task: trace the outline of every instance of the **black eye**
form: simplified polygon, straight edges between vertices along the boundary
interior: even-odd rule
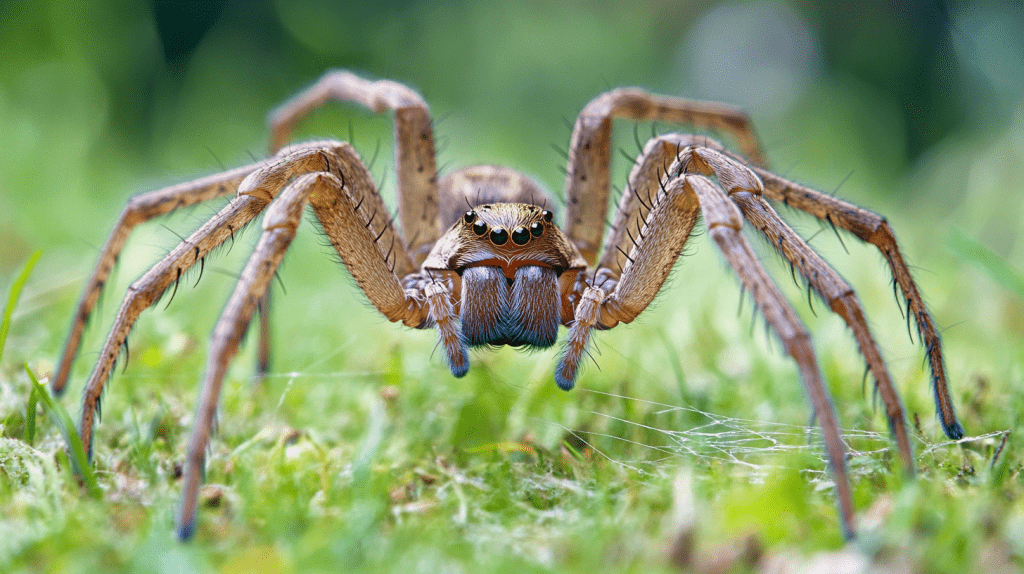
[[[492,229],[490,233],[490,239],[494,244],[499,246],[504,244],[508,241],[509,235],[505,229],[501,227],[497,227]]]
[[[487,233],[488,229],[487,225],[481,221],[477,221],[473,226],[473,230],[475,234],[481,236]]]
[[[551,222],[553,218],[553,214],[551,211],[545,210],[542,213],[542,215],[543,219],[548,222]]]
[[[534,237],[538,237],[542,235],[543,231],[543,225],[539,222],[533,222],[530,227],[530,232]]]
[[[473,222],[475,218],[476,214],[473,210],[468,210],[464,215],[464,221],[468,224]]]
[[[530,232],[526,228],[522,227],[516,227],[513,231],[511,237],[513,242],[518,245],[524,245],[529,241],[530,237]]]

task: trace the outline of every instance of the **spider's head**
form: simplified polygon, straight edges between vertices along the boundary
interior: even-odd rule
[[[554,269],[557,275],[576,263],[575,258],[578,254],[570,242],[553,222],[553,213],[535,205],[518,203],[493,203],[474,207],[457,220],[437,243],[424,263],[424,267],[450,270],[461,273],[468,268],[482,266],[499,267],[507,278],[513,279],[518,268],[525,265],[537,265]]]
[[[538,206],[520,203],[493,203],[474,207],[457,220],[435,245],[423,265],[424,269],[454,271],[461,279],[461,308],[460,315],[463,333],[469,345],[506,345],[536,347],[548,347],[554,344],[564,311],[562,292],[568,281],[558,281],[566,271],[584,268],[585,262],[577,249],[553,222],[553,213]]]

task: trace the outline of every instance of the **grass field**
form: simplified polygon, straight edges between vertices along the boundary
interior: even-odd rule
[[[901,477],[882,413],[863,381],[863,362],[843,322],[789,280],[787,271],[762,241],[754,245],[809,328],[848,441],[860,536],[847,543],[841,538],[831,484],[795,367],[767,333],[707,236],[696,236],[654,306],[635,323],[597,335],[595,357],[569,394],[552,383],[558,349],[527,354],[506,350],[473,352],[468,376],[453,379],[435,347],[436,334],[391,325],[370,306],[309,225],[297,239],[274,287],[272,372],[262,382],[253,379],[255,337],[250,337],[229,371],[209,460],[196,538],[184,545],[171,536],[185,448],[212,327],[257,236],[255,225],[182,287],[169,305],[164,302],[143,314],[130,339],[131,361],[121,362],[107,389],[93,457],[99,497],[92,497],[73,475],[59,426],[40,403],[28,414],[31,385],[25,365],[46,383],[99,246],[127,196],[261,157],[265,111],[319,74],[311,68],[275,81],[274,68],[238,71],[239,39],[214,36],[176,83],[150,85],[157,118],[143,135],[116,109],[124,103],[97,63],[22,53],[0,82],[0,231],[0,296],[4,301],[31,253],[43,251],[14,306],[0,364],[0,572],[283,572],[356,571],[409,572],[782,571],[835,567],[897,572],[1020,571],[1024,566],[1024,450],[1019,447],[1024,409],[1024,201],[1024,110],[1017,99],[1005,104],[1005,121],[951,132],[908,163],[895,124],[864,86],[841,74],[817,78],[782,112],[754,114],[774,165],[799,180],[883,213],[894,227],[943,335],[953,393],[969,438],[949,444],[937,424],[921,348],[910,337],[879,253],[790,210],[781,212],[856,287],[910,416],[918,476]],[[466,95],[444,86],[469,79],[454,73],[424,80],[449,168],[485,161],[514,164],[558,191],[564,184],[556,168],[569,134],[562,121],[607,85],[600,81],[570,88],[556,82],[566,71],[558,67],[505,100],[493,100],[510,79],[479,75]],[[82,387],[127,285],[220,206],[218,202],[164,218],[135,232],[90,324],[63,406],[76,419]],[[392,194],[389,120],[335,106],[304,122],[299,137],[353,136],[365,157],[383,147],[373,172]],[[636,154],[632,127],[616,123],[616,148]],[[626,73],[611,73],[606,82],[669,88]],[[623,181],[628,162],[616,152],[615,182]]]

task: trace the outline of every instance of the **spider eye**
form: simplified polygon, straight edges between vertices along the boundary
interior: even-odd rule
[[[513,242],[518,245],[524,245],[529,241],[530,237],[530,232],[526,228],[522,227],[516,227],[513,231],[511,237]]]
[[[530,232],[534,237],[538,237],[542,235],[543,231],[543,225],[539,222],[533,222],[530,227]]]
[[[508,241],[509,237],[508,231],[501,227],[497,227],[492,229],[490,233],[490,239],[494,244],[499,246],[504,244]]]
[[[487,225],[481,221],[477,221],[473,226],[473,230],[476,235],[481,236],[487,233],[488,229]]]
[[[543,211],[542,212],[542,216],[545,221],[550,222],[553,220],[553,214],[551,211],[545,210]]]
[[[465,213],[463,218],[466,224],[467,223],[468,224],[473,222],[476,216],[475,212],[472,210],[470,210]]]

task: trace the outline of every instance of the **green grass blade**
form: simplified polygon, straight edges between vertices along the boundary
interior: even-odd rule
[[[28,445],[33,445],[36,431],[36,414],[38,399],[36,388],[33,386],[30,392],[26,410],[25,425],[25,440]]]
[[[952,250],[960,257],[985,269],[992,278],[1020,298],[1024,299],[1024,277],[1013,269],[999,256],[983,245],[955,231],[949,237],[948,242]]]
[[[71,461],[75,471],[81,478],[91,496],[95,498],[100,498],[102,494],[86,455],[84,447],[79,434],[66,410],[51,398],[47,390],[38,380],[26,363],[25,369],[32,383],[34,394],[40,400],[51,417],[60,429],[71,452]]]
[[[12,285],[4,312],[2,322],[0,325],[0,360],[2,360],[3,352],[11,321],[12,314],[18,298],[22,289],[25,284],[32,269],[42,255],[42,251],[36,251],[29,259],[24,266]]]

